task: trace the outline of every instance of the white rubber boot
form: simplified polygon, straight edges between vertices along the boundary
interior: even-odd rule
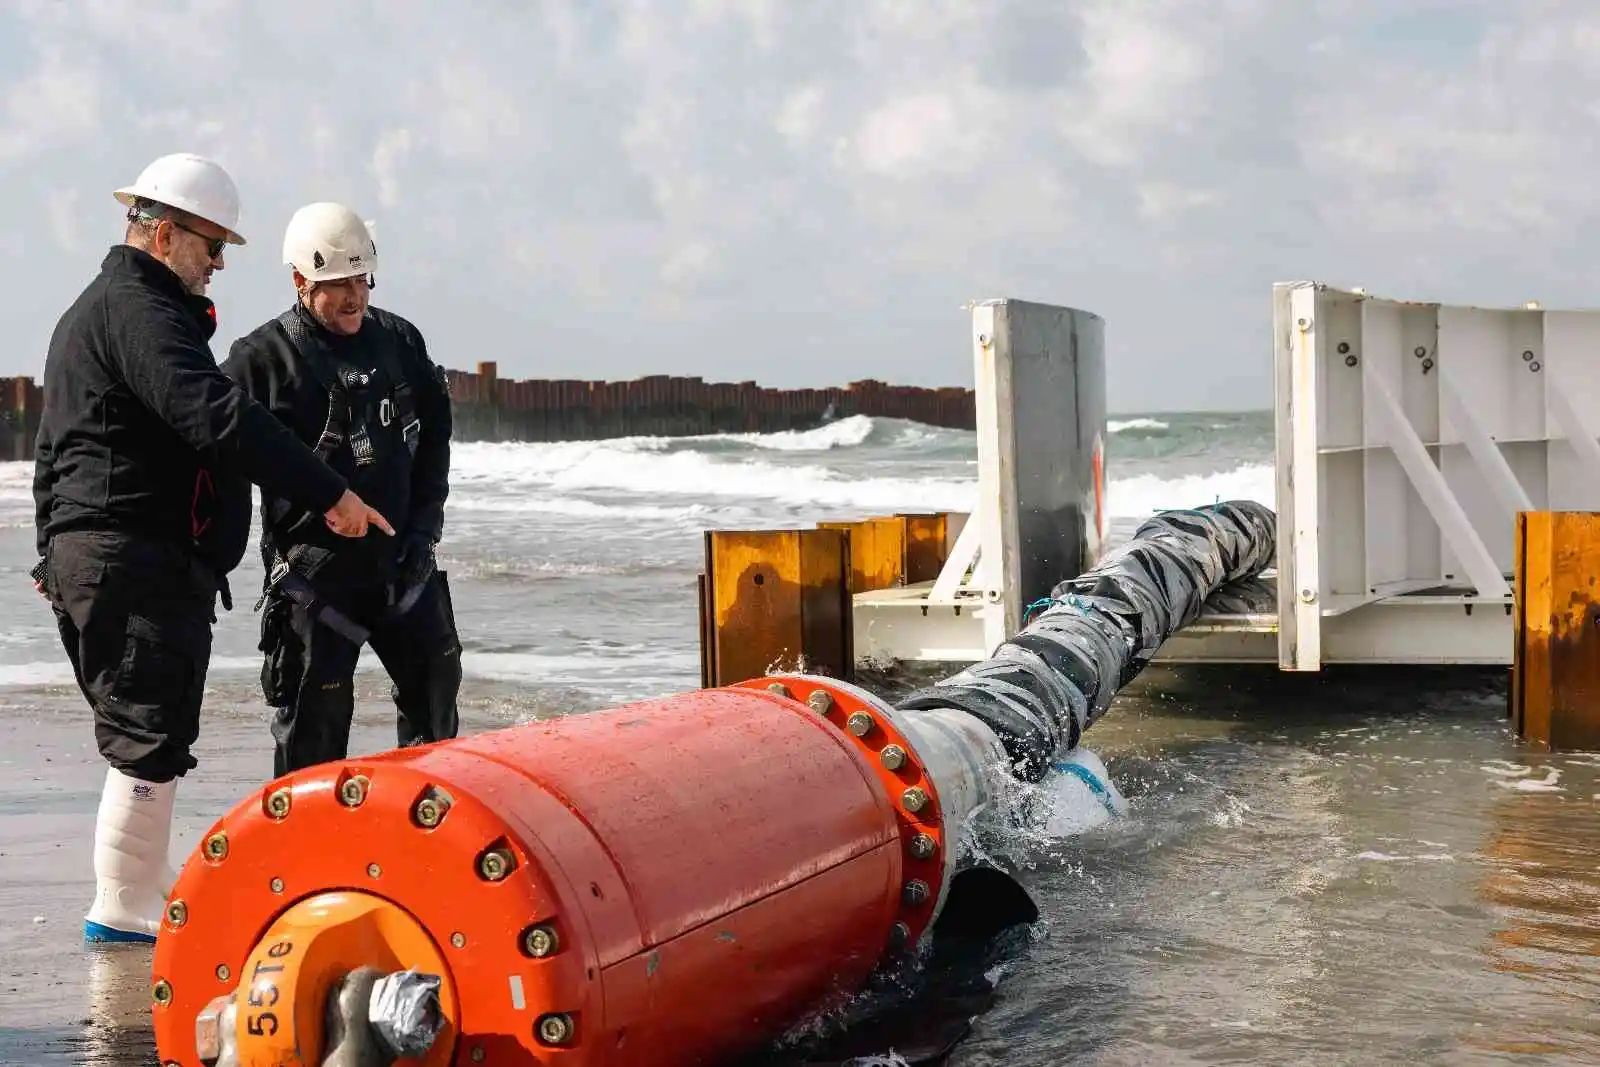
[[[95,901],[85,917],[84,936],[88,942],[154,942],[159,927],[172,877],[167,855],[177,781],[153,783],[136,779],[108,767],[97,819],[94,846],[94,866],[97,884]]]

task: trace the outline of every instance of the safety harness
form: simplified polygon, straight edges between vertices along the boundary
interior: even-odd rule
[[[277,318],[304,366],[310,369],[328,394],[328,414],[313,453],[326,463],[347,440],[358,469],[378,462],[366,421],[372,405],[363,397],[379,368],[392,386],[392,397],[382,397],[378,405],[378,420],[385,429],[400,419],[402,441],[414,458],[420,441],[421,422],[415,410],[410,383],[401,371],[392,349],[395,340],[383,330],[372,371],[348,365],[329,367],[312,355],[317,343],[295,308],[290,308]],[[262,536],[270,573],[255,610],[259,611],[270,594],[278,592],[301,606],[307,614],[358,645],[367,640],[371,632],[322,599],[314,584],[315,575],[335,556],[332,548],[304,543],[296,544],[284,553],[273,540],[265,523]],[[416,604],[427,584],[427,575],[388,607],[392,618],[406,613]],[[291,535],[314,517],[309,512],[293,523],[285,536]]]
[[[294,307],[279,315],[278,320],[301,359],[328,392],[329,406],[327,419],[314,451],[326,463],[348,435],[357,467],[371,466],[376,459],[364,415],[369,405],[361,405],[363,417],[357,421],[351,394],[361,395],[371,384],[373,372],[346,365],[330,369],[309,355],[316,343],[307,325]],[[401,420],[403,442],[414,457],[419,443],[421,423],[415,411],[410,383],[400,369],[392,351],[393,339],[386,331],[381,335],[385,341],[377,347],[376,362],[393,385],[393,399],[384,396],[379,402],[379,421],[386,429],[397,418]]]

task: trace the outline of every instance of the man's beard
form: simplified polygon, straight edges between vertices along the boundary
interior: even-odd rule
[[[207,275],[207,269],[205,264],[186,268],[179,275],[184,286],[191,295],[200,296],[205,296],[208,284]]]

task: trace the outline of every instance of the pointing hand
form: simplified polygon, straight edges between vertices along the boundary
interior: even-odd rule
[[[369,524],[375,525],[389,536],[395,535],[392,526],[380,513],[368,505],[352,491],[347,489],[334,507],[325,513],[325,521],[330,528],[342,536],[359,539],[367,535]]]

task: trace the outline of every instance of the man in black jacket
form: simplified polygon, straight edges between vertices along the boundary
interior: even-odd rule
[[[204,295],[212,272],[223,268],[223,247],[245,243],[236,231],[239,201],[232,178],[215,162],[183,153],[158,159],[115,197],[128,208],[126,243],[110,249],[97,276],[57,323],[46,358],[34,484],[39,565],[35,584],[49,601],[79,686],[94,712],[97,747],[108,764],[95,835],[96,899],[84,921],[89,941],[152,941],[174,876],[166,860],[176,780],[191,770],[218,596],[231,608],[226,576],[238,564],[248,541],[250,481],[298,500],[342,537],[365,537],[369,521],[393,532],[384,518],[358,498],[341,478],[218,370],[207,344],[216,327],[214,307]]]
[[[327,536],[303,506],[283,494],[263,491],[262,548],[267,574],[261,635],[263,696],[274,709],[275,774],[345,757],[353,716],[353,676],[362,645],[369,642],[392,680],[400,747],[456,737],[461,652],[446,577],[434,564],[448,490],[452,414],[444,372],[430,360],[422,335],[410,321],[368,303],[377,257],[369,229],[359,215],[341,204],[314,203],[297,211],[286,228],[284,258],[291,271],[298,298],[288,310],[235,342],[222,368],[396,524],[397,537],[340,542]]]

